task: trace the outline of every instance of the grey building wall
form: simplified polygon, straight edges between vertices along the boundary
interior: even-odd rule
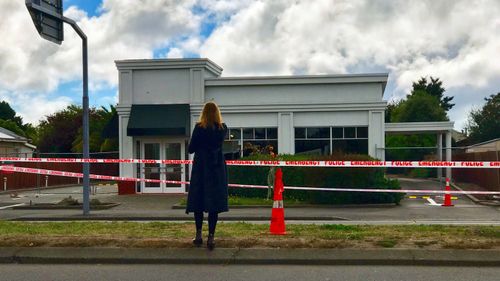
[[[140,60],[116,62],[119,73],[119,101],[117,107],[119,115],[119,134],[120,158],[134,158],[135,154],[134,138],[127,136],[126,132],[132,104],[171,104],[180,103],[191,104],[191,131],[198,118],[204,103],[211,100],[219,104],[225,121],[229,127],[278,127],[278,149],[280,153],[294,153],[294,127],[344,126],[369,126],[369,155],[383,160],[384,154],[382,149],[384,145],[384,111],[387,103],[382,98],[388,74],[362,75],[331,75],[309,76],[220,78],[221,68],[208,60],[191,60]],[[132,165],[123,164],[120,170],[121,176],[135,176]]]

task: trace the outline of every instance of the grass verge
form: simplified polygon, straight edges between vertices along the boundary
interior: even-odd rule
[[[395,226],[376,226],[320,225],[288,225],[286,236],[274,236],[269,234],[268,225],[262,225],[243,223],[220,223],[217,227],[217,239],[219,247],[235,247],[250,248],[255,247],[286,248],[420,248],[437,249],[441,248],[452,249],[500,249],[500,226],[427,226],[421,225],[409,226],[405,225]],[[162,247],[170,248],[191,247],[191,240],[194,230],[194,223],[179,223],[157,222],[146,223],[128,222],[45,222],[37,223],[0,221],[0,247],[34,247],[38,246],[55,247]]]

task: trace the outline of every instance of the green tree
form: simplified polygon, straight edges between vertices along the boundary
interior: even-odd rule
[[[418,122],[441,121],[448,121],[448,118],[444,109],[440,106],[439,101],[436,97],[430,95],[425,91],[420,90],[412,92],[412,94],[408,96],[406,100],[401,102],[395,106],[392,110],[390,118],[391,118],[391,122]]]
[[[397,101],[393,101],[388,103],[385,112],[385,122],[388,123],[393,122],[391,121],[394,110],[399,106],[399,104],[403,102],[403,100],[399,100]]]
[[[4,128],[11,131],[16,134],[23,137],[26,137],[26,135],[22,128],[19,127],[17,123],[12,120],[8,120],[0,119],[0,127]]]
[[[37,139],[37,135],[36,128],[32,124],[28,123],[24,124],[22,117],[18,116],[15,111],[9,104],[9,103],[5,101],[0,101],[0,126],[9,130],[19,135],[27,138],[31,140],[36,143]]]
[[[68,152],[82,152],[83,142],[82,127],[83,111],[80,106],[70,105],[65,109],[48,116],[40,122],[38,128],[39,150],[42,152],[51,152],[55,153]],[[118,150],[118,142],[112,139],[109,140],[102,136],[106,126],[116,112],[116,110],[112,105],[109,109],[102,107],[98,109],[94,108],[89,108],[89,148],[90,152],[98,152],[103,151]]]
[[[450,103],[454,97],[444,96],[445,89],[442,84],[439,78],[434,78],[431,76],[428,82],[426,77],[421,77],[417,82],[413,82],[413,88],[411,94],[413,94],[421,91],[425,91],[430,95],[438,99],[440,106],[445,110],[443,111],[448,112],[455,104]]]
[[[109,139],[104,136],[103,132],[106,128],[107,124],[111,121],[114,115],[117,114],[115,106],[110,105],[109,111],[105,106],[100,108],[91,110],[89,116],[89,149],[91,152],[118,151],[118,144],[117,140]],[[83,138],[82,129],[81,127],[72,145],[72,152],[83,152]]]
[[[50,152],[54,153],[71,152],[72,144],[75,139],[82,124],[82,108],[75,105],[71,105],[66,108],[53,114],[46,116],[46,119],[41,121],[38,127],[39,134],[38,135],[39,139],[38,148],[40,152]]]
[[[12,109],[8,102],[4,101],[1,101],[0,104],[0,119],[7,120],[12,120],[16,116],[16,112]]]
[[[500,138],[500,92],[495,95],[491,95],[485,98],[486,104],[480,109],[472,110],[469,115],[468,119],[468,123],[466,127],[469,133],[469,137],[472,141],[476,143],[486,141],[497,138]]]

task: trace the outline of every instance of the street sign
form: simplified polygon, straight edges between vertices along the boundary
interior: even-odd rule
[[[63,7],[62,0],[26,0],[25,2],[30,14],[33,21],[41,37],[54,43],[61,44],[64,38],[63,33]]]

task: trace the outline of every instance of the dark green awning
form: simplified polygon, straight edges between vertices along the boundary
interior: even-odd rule
[[[189,136],[190,130],[190,108],[189,104],[172,104],[168,105],[132,105],[129,122],[128,121],[127,134],[129,136],[143,136],[178,135]]]

